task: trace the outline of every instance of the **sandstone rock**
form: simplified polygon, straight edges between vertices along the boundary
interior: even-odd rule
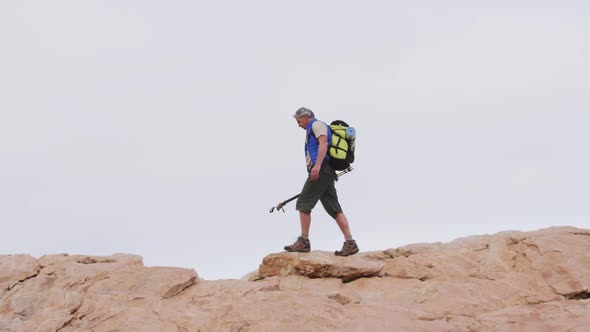
[[[508,231],[492,235],[471,236],[446,243],[420,244],[338,258],[331,253],[316,251],[306,254],[282,253],[266,256],[258,270],[239,280],[201,280],[194,270],[164,267],[145,267],[140,256],[118,254],[106,257],[61,254],[44,256],[38,259],[26,255],[0,256],[0,331],[327,331],[586,331],[590,325],[590,231],[571,227],[557,227],[531,232]]]
[[[11,289],[17,284],[37,275],[40,269],[40,267],[35,258],[29,255],[0,255],[0,297],[5,292]]]
[[[39,258],[40,270],[37,275],[23,282],[20,288],[13,288],[3,295],[0,302],[0,326],[2,331],[44,330],[51,331],[72,329],[85,329],[113,327],[113,329],[143,327],[150,325],[164,327],[172,324],[158,319],[154,314],[162,301],[177,296],[183,291],[197,282],[198,277],[195,271],[175,268],[147,268],[143,266],[141,257],[130,255],[116,255],[109,257],[52,255]]]
[[[367,260],[361,255],[357,255],[346,257],[342,257],[336,256],[332,253],[319,251],[313,251],[309,253],[284,253],[272,254],[264,258],[259,270],[259,277],[299,275],[311,278],[339,278],[346,282],[365,277],[374,277],[379,275],[384,265],[382,262]]]

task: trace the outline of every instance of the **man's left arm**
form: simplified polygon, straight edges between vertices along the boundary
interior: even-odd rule
[[[314,166],[311,171],[310,175],[312,180],[317,180],[319,177],[319,173],[324,160],[328,149],[328,145],[327,136],[323,135],[317,138],[317,139],[319,143],[318,154],[316,162]]]

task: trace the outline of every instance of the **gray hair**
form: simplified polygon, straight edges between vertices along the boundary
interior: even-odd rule
[[[298,109],[294,115],[295,118],[305,116],[309,118],[314,118],[315,116],[313,112],[309,109],[304,107],[302,107]]]

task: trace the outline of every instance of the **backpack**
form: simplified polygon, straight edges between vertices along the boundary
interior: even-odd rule
[[[355,150],[355,129],[343,121],[339,120],[335,120],[330,124],[331,134],[331,144],[328,150],[328,154],[330,158],[330,163],[335,170],[345,170],[353,163],[355,158],[354,154]]]

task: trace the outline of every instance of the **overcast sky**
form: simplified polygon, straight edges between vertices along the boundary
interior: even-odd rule
[[[291,117],[299,106],[311,108],[322,121],[342,119],[358,129],[356,170],[337,183],[341,202],[361,251],[386,249],[418,242],[448,241],[462,236],[567,225],[590,229],[590,155],[590,2],[586,1],[22,1],[0,1],[0,254],[28,253],[36,257],[58,253],[108,255],[121,252],[142,255],[147,266],[175,266],[193,268],[205,279],[238,278],[257,268],[265,255],[280,251],[299,236],[299,221],[294,202],[286,206],[286,213],[269,214],[269,208],[299,192],[307,176],[303,151],[305,134]],[[314,211],[310,238],[313,249],[332,251],[341,247],[343,239],[339,229],[319,205]]]

